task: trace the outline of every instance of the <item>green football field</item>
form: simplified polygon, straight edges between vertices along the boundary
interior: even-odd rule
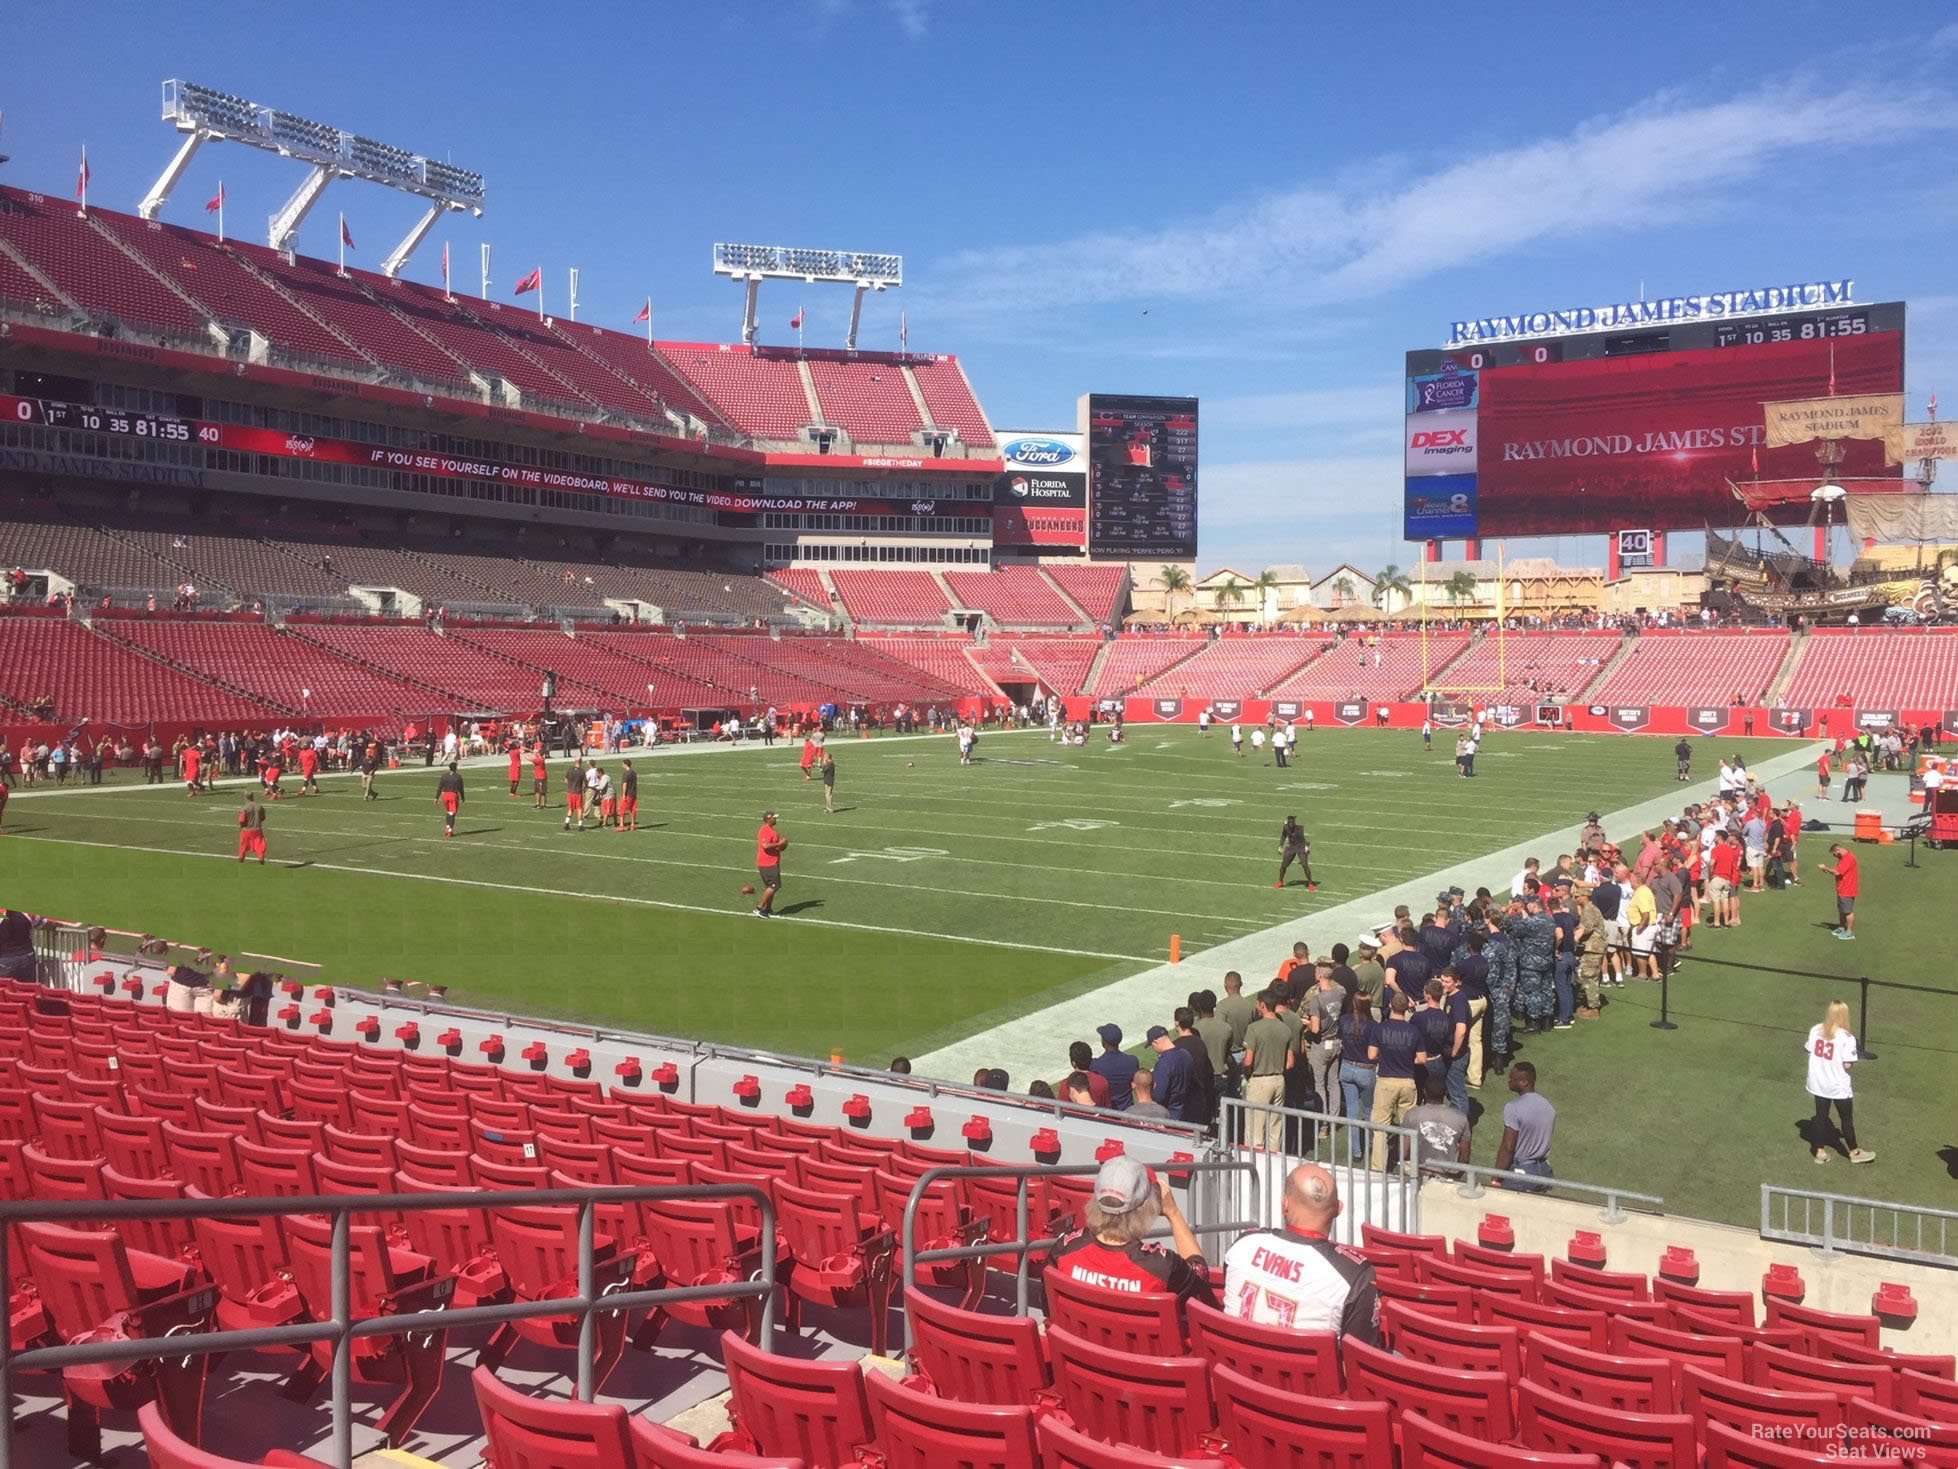
[[[988,734],[967,768],[949,738],[836,740],[837,814],[797,769],[798,747],[669,750],[642,756],[639,831],[562,830],[563,761],[553,762],[550,812],[509,796],[503,763],[467,768],[468,796],[454,841],[443,840],[432,771],[384,771],[371,804],[346,777],[270,808],[267,868],[232,861],[241,784],[192,799],[179,786],[16,793],[0,843],[0,902],[229,950],[305,959],[335,982],[373,987],[382,976],[449,984],[454,1001],[855,1060],[921,1053],[1163,962],[1173,933],[1186,956],[1177,988],[1220,987],[1201,951],[1541,835],[1573,831],[1587,809],[1610,811],[1674,790],[1670,740],[1499,733],[1488,739],[1473,783],[1455,778],[1448,742],[1369,730],[1316,730],[1287,771],[1185,728],[1134,727],[1125,746],[1058,747],[1041,732]],[[1824,1176],[1791,1132],[1804,1104],[1799,1043],[1831,985],[1698,962],[1674,983],[1680,1031],[1649,1030],[1656,990],[1619,990],[1606,1020],[1534,1042],[1545,1090],[1564,1110],[1560,1171],[1662,1194],[1674,1210],[1748,1220],[1762,1179],[1851,1188],[1847,1164]],[[1958,856],[1924,852],[1911,872],[1899,848],[1866,849],[1865,941],[1841,945],[1812,924],[1831,910],[1823,883],[1753,901],[1739,933],[1705,936],[1701,955],[1945,987],[1948,947],[1928,918],[1958,898]],[[1876,1169],[1855,1169],[1854,1190],[1928,1202],[1949,1195],[1936,1083],[1958,1052],[1958,1001],[1882,994],[1872,1019],[1881,1058],[1858,1077],[1864,1141],[1885,1154]],[[791,844],[775,923],[751,917],[755,826],[770,807]],[[1319,891],[1274,890],[1277,826],[1295,811],[1310,832]],[[1751,741],[1752,763],[1792,746]],[[1493,1152],[1495,1128],[1479,1129],[1478,1158]]]

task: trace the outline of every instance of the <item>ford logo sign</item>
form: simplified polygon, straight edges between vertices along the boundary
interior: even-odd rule
[[[1010,462],[1019,465],[1053,467],[1065,464],[1075,457],[1075,451],[1068,445],[1057,440],[1044,438],[1022,438],[1009,441],[1005,448],[1005,457]]]

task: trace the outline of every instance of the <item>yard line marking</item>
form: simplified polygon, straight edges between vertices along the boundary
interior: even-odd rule
[[[343,864],[310,862],[307,868],[533,895],[590,900],[604,898],[627,905],[737,919],[750,918],[749,909],[729,910],[626,895],[597,894],[383,868],[369,868]],[[1052,946],[797,915],[789,920],[797,925],[833,928],[949,941],[985,947],[1144,963],[1153,962],[1149,956]],[[222,854],[28,834],[19,838],[24,841],[230,862],[236,858]],[[299,864],[275,862],[268,865],[292,868]]]

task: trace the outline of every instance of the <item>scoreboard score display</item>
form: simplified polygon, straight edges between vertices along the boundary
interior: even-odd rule
[[[1767,448],[1762,404],[1808,398],[1902,392],[1905,306],[1889,302],[1560,336],[1474,342],[1406,353],[1404,411],[1405,535],[1409,540],[1596,533],[1634,527],[1660,531],[1736,525],[1745,514],[1728,482],[1822,479],[1813,443]],[[1838,478],[1902,480],[1876,440],[1847,440]],[[1806,520],[1809,507],[1805,495],[1768,513],[1789,524]]]

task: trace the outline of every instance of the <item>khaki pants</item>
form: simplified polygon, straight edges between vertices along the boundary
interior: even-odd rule
[[[1381,1077],[1377,1078],[1371,1119],[1373,1123],[1398,1125],[1401,1120],[1417,1103],[1416,1083],[1410,1078]],[[1377,1132],[1373,1136],[1371,1163],[1376,1171],[1386,1167],[1388,1136]]]
[[[1260,1110],[1250,1114],[1247,1140],[1252,1147],[1261,1149],[1276,1148],[1283,1144],[1283,1119],[1277,1112]],[[1274,1075],[1254,1075],[1246,1081],[1245,1101],[1271,1108],[1283,1107],[1286,1080],[1282,1072]]]
[[[1467,1067],[1466,1084],[1471,1089],[1479,1088],[1483,1082],[1485,1070],[1483,1023],[1488,1007],[1488,998],[1471,998],[1468,1002],[1469,1019],[1466,1038],[1468,1063]]]

